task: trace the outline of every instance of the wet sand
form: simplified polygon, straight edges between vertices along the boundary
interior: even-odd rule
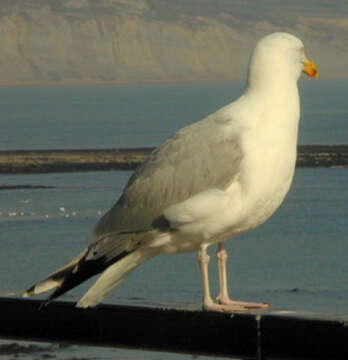
[[[11,356],[10,359],[14,358],[23,357],[27,358],[27,355],[33,359],[45,359],[56,358],[55,353],[59,352],[60,349],[64,349],[71,345],[59,344],[46,344],[20,343],[8,341],[8,342],[4,341],[0,346],[0,356]]]
[[[154,148],[129,148],[127,149],[94,149],[72,150],[26,150],[0,151],[0,174],[16,174],[66,172],[98,171],[121,170],[133,170],[143,162]],[[348,145],[303,145],[298,147],[298,152],[297,167],[348,167]]]
[[[133,148],[128,149],[94,149],[72,150],[28,150],[0,151],[0,174],[14,174],[37,173],[70,172],[93,171],[124,170],[133,170],[144,161],[153,148]]]

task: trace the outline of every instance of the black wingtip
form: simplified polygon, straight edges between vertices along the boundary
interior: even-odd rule
[[[106,261],[104,257],[94,260],[87,260],[83,257],[76,266],[72,267],[69,272],[66,273],[64,279],[59,287],[56,288],[54,292],[50,295],[46,301],[44,301],[40,308],[46,306],[55,299],[61,296],[73,288],[77,286],[90,278],[95,275],[99,274],[112,264],[131,253],[128,251],[124,251],[117,256]]]
[[[48,298],[45,303],[46,306],[52,301],[57,298],[61,296],[73,288],[77,286],[90,278],[95,275],[99,274],[109,266],[111,262],[105,262],[104,258],[101,258],[97,260],[86,260],[82,259],[76,267],[66,275],[62,283]]]

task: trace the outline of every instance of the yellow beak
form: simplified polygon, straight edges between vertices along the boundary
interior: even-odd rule
[[[311,77],[318,77],[318,71],[317,67],[315,63],[309,60],[307,60],[303,62],[303,69],[302,71],[306,74]]]

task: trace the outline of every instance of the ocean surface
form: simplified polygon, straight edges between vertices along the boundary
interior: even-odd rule
[[[297,169],[292,189],[282,206],[268,222],[251,232],[228,242],[229,260],[228,265],[230,292],[235,299],[270,302],[271,310],[325,317],[348,317],[348,261],[348,168],[303,168]],[[86,86],[44,87],[0,87],[0,150],[31,149],[112,148],[125,147],[156,146],[174,131],[205,116],[234,99],[243,89],[242,84]],[[22,175],[0,175],[0,185],[52,185],[53,189],[0,190],[0,296],[17,296],[36,281],[67,262],[84,248],[86,237],[100,217],[116,201],[131,173],[121,171]],[[195,253],[153,258],[130,274],[126,280],[105,299],[105,303],[199,309],[201,300],[200,276]],[[300,84],[302,103],[302,116],[299,139],[300,144],[348,144],[348,82],[307,80],[303,79]],[[89,359],[186,359],[193,356],[153,352],[72,346],[65,348],[54,347],[47,348],[47,353],[60,359],[84,358]],[[92,283],[88,281],[62,298],[75,302]],[[211,277],[213,294],[217,292],[216,262],[212,248]],[[43,353],[20,355],[22,359],[42,359]],[[0,341],[0,346],[12,341]],[[44,351],[47,345],[39,344]],[[0,359],[10,358],[4,354]]]
[[[95,148],[107,148],[149,146],[156,146],[179,128],[197,121],[237,98],[243,90],[244,84],[198,84],[179,85],[118,85],[42,87],[0,87],[0,150],[28,149]],[[301,96],[302,114],[299,137],[299,144],[336,144],[347,143],[348,132],[347,127],[348,110],[347,105],[348,81],[327,81],[304,78],[299,83]]]

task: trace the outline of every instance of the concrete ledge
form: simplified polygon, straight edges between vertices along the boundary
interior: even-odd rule
[[[321,319],[308,316],[286,316],[275,313],[225,314],[196,311],[108,305],[101,305],[94,309],[77,309],[72,302],[53,302],[49,306],[39,309],[41,302],[37,300],[31,300],[0,298],[0,338],[66,343],[160,351],[227,357],[241,357],[245,359],[348,359],[348,327],[346,321]]]

